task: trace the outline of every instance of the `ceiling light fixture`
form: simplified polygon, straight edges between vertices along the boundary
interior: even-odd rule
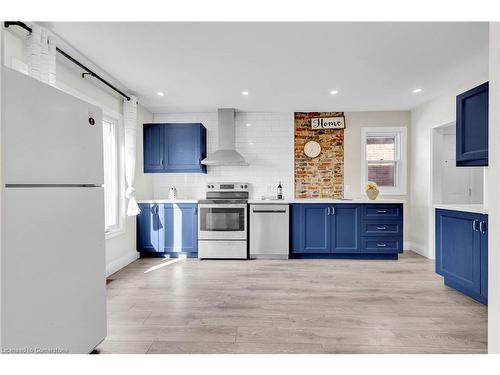
[[[421,88],[417,88],[411,91],[415,94],[422,92],[422,89]]]
[[[162,92],[157,92],[157,95],[163,97],[164,95],[164,93]]]
[[[249,94],[249,92],[247,91],[243,91],[242,90],[241,95],[246,96],[250,95]]]
[[[330,93],[330,95],[334,95],[338,94],[338,90],[331,90]]]
[[[251,127],[253,125],[250,123],[246,123],[246,124],[247,127]]]

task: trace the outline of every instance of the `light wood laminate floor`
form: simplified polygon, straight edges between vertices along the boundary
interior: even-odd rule
[[[487,353],[487,308],[467,297],[443,285],[443,279],[434,273],[434,262],[408,251],[398,261],[338,260],[254,260],[248,261],[198,260],[184,260],[176,261],[154,258],[140,259],[113,275],[108,285],[108,337],[97,349],[102,353]]]

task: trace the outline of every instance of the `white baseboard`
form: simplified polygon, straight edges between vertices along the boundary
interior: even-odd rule
[[[139,258],[139,252],[135,251],[133,252],[125,255],[111,262],[106,265],[106,277],[108,277],[112,274],[118,271],[134,261]]]
[[[430,257],[427,251],[426,251],[420,246],[414,243],[409,241],[405,241],[404,246],[404,250],[407,251],[412,251],[420,255],[429,259],[433,259],[431,256]]]

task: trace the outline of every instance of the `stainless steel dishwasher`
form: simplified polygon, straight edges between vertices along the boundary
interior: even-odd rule
[[[250,258],[283,259],[288,259],[289,251],[289,208],[288,204],[282,203],[264,203],[260,204],[250,204],[250,225],[249,229],[250,235],[250,242],[249,247]]]

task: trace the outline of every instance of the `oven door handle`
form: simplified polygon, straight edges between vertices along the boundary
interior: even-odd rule
[[[197,206],[201,209],[202,208],[245,208],[246,210],[247,205],[245,204],[200,204]]]

